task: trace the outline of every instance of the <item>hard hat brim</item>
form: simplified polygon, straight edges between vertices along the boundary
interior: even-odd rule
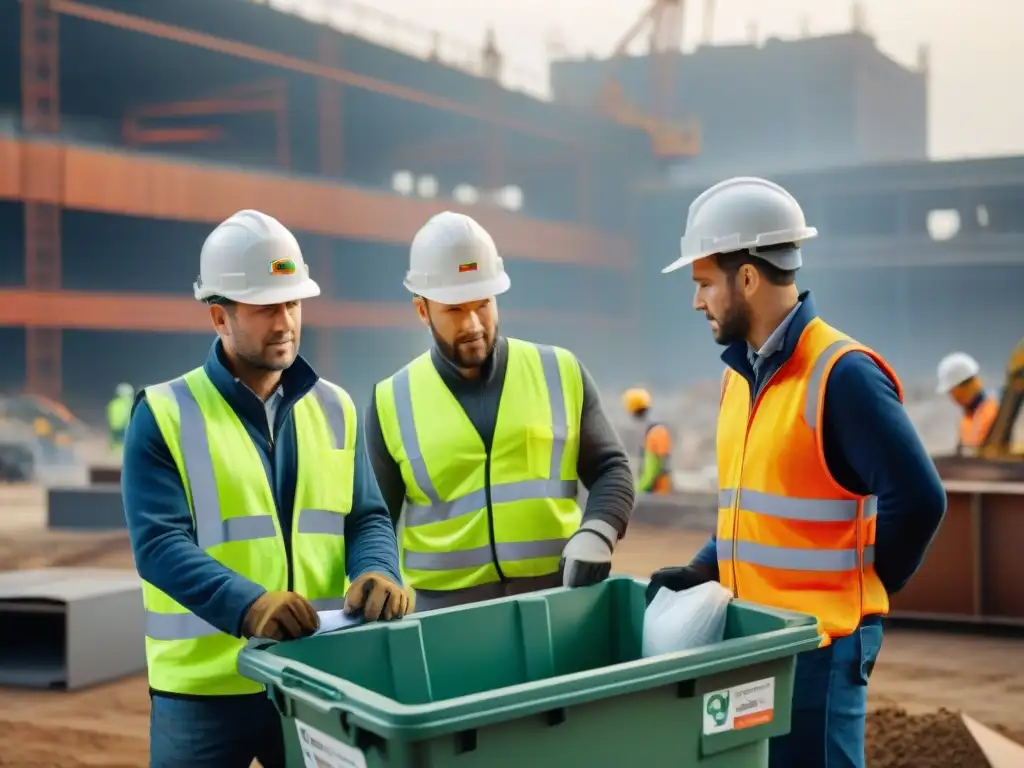
[[[738,235],[704,242],[705,249],[697,250],[701,246],[694,242],[689,242],[685,233],[681,240],[681,249],[686,254],[662,269],[662,274],[667,274],[719,253],[728,253],[754,249],[751,253],[757,256],[756,249],[779,245],[792,242],[798,252],[803,243],[818,236],[817,228],[805,227],[798,230],[791,230],[780,232],[767,233],[749,241],[743,241]],[[775,265],[785,269],[798,268],[802,265],[798,259],[794,267]],[[710,243],[715,247],[705,248]],[[762,256],[765,260],[772,261]]]
[[[708,256],[704,255],[688,255],[679,258],[661,270],[661,274],[668,274],[690,265]]]
[[[404,282],[405,287],[411,292],[431,301],[447,305],[456,305],[480,301],[502,294],[509,290],[511,283],[508,274],[503,272],[491,279],[454,286],[423,288],[418,288],[408,281]]]
[[[196,291],[196,299],[204,300],[216,295],[235,302],[259,306],[271,305],[305,300],[319,296],[321,292],[319,285],[312,279],[307,278],[300,283],[284,286],[268,288],[264,287],[247,289],[242,291],[210,293],[205,291]]]

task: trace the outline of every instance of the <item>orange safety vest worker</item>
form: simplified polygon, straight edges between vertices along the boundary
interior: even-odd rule
[[[894,372],[878,354],[816,318],[806,326],[791,357],[780,367],[752,404],[749,383],[741,376],[724,373],[718,426],[717,457],[720,488],[717,551],[721,583],[740,598],[766,605],[816,615],[824,646],[853,632],[865,616],[888,613],[888,596],[874,568],[877,498],[857,495],[843,489],[828,470],[823,451],[822,417],[826,384],[831,370],[840,357],[856,350],[869,355],[893,381],[902,402],[903,390]]]
[[[640,491],[658,494],[668,494],[672,493],[671,470],[671,461],[672,441],[668,428],[663,424],[654,422],[647,427],[641,452],[642,462],[638,483]]]
[[[966,448],[977,448],[985,441],[991,430],[999,410],[999,406],[997,402],[983,393],[980,402],[972,409],[966,409],[960,423],[959,436],[960,446]]]

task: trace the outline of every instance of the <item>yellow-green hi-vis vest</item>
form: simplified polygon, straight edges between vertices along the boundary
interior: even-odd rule
[[[196,544],[217,561],[270,591],[288,589],[289,566],[271,487],[260,455],[244,425],[200,367],[175,380],[146,388],[146,399],[180,473],[192,513]],[[344,527],[352,505],[357,416],[352,399],[340,388],[320,378],[310,393],[296,403],[293,414],[297,445],[297,469],[292,534],[292,589],[310,599],[318,610],[342,608],[346,584]],[[237,674],[237,655],[246,642],[216,629],[151,584],[142,582],[146,618],[146,652],[150,687],[159,691],[197,695],[227,695],[259,692],[263,687]]]
[[[434,367],[428,352],[376,386],[376,403],[385,443],[400,469],[406,486],[406,517],[401,539],[402,572],[407,584],[417,589],[452,591],[499,581],[498,564],[507,579],[555,574],[563,547],[580,525],[582,514],[577,502],[577,464],[583,393],[581,370],[574,356],[566,350],[509,339],[507,368],[489,457],[475,428]]]

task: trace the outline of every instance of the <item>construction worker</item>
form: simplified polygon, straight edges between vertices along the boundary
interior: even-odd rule
[[[799,293],[794,280],[802,264],[801,243],[816,236],[797,201],[782,187],[760,178],[733,178],[710,187],[690,205],[680,258],[662,271],[671,272],[690,265],[696,288],[693,307],[707,317],[715,342],[726,347],[717,434],[719,509],[717,532],[688,566],[654,573],[651,595],[664,585],[675,590],[716,578],[739,598],[816,616],[823,647],[798,657],[790,734],[771,740],[770,765],[774,768],[863,768],[866,685],[882,644],[882,618],[888,611],[890,596],[901,589],[919,566],[945,513],[945,494],[936,470],[902,406],[902,389],[896,374],[879,354],[822,321],[809,292]]]
[[[266,768],[286,766],[280,718],[261,686],[237,674],[236,657],[249,637],[286,640],[312,634],[319,626],[318,610],[343,609],[369,620],[400,618],[410,609],[410,598],[401,587],[396,538],[362,444],[356,408],[345,390],[321,378],[299,354],[302,301],[319,295],[294,236],[276,220],[255,210],[239,211],[214,229],[203,245],[194,297],[206,303],[217,336],[204,365],[168,382],[145,388],[137,400],[126,438],[122,479],[125,511],[146,612],[146,653],[151,694],[151,759],[153,768],[248,766],[256,758]]]
[[[122,451],[126,430],[129,422],[135,394],[134,389],[131,384],[123,382],[117,385],[114,398],[108,402],[106,412],[107,416],[109,444],[111,452],[120,455]]]
[[[642,388],[631,388],[623,394],[623,404],[626,411],[642,425],[644,436],[640,447],[641,467],[636,483],[637,491],[643,493],[668,494],[672,493],[671,460],[672,440],[668,429],[664,424],[650,419],[651,396],[647,390]]]
[[[937,394],[948,395],[963,413],[959,427],[957,453],[979,448],[989,435],[999,410],[998,401],[986,392],[980,376],[980,366],[972,356],[962,352],[954,352],[941,359],[937,372],[938,380]]]
[[[412,294],[417,316],[433,335],[434,347],[376,386],[366,418],[368,450],[382,493],[397,527],[403,503],[407,505],[400,535],[403,575],[423,610],[565,585],[580,586],[606,579],[617,542],[625,533],[636,496],[627,454],[604,412],[592,377],[569,351],[501,336],[496,296],[508,290],[511,284],[492,237],[471,217],[446,211],[430,219],[413,238],[405,286]],[[590,490],[584,514],[577,503],[578,481]]]

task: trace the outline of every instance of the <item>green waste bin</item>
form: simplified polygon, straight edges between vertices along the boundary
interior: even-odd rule
[[[634,766],[638,768],[766,768],[769,738],[789,731],[796,654],[819,646],[814,618],[734,600],[728,610],[724,643],[649,659],[640,657],[647,581],[616,576],[597,586],[572,590],[558,589],[425,613],[391,623],[366,625],[286,643],[253,642],[239,655],[240,674],[264,684],[282,715],[289,768],[449,768],[555,768]]]

